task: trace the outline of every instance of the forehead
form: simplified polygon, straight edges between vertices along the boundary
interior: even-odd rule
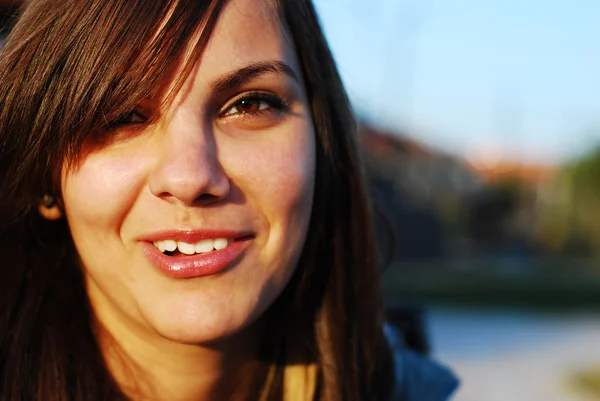
[[[221,13],[219,20],[203,53],[196,73],[204,80],[212,80],[239,68],[261,61],[282,61],[291,66],[299,73],[293,43],[287,30],[283,25],[276,6],[271,0],[232,0],[227,2]]]

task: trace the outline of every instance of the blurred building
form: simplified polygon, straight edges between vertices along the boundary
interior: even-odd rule
[[[454,217],[467,199],[482,189],[481,179],[461,160],[429,149],[399,133],[386,131],[363,125],[360,130],[365,159],[375,205],[395,234],[393,240],[395,261],[435,259],[447,256],[449,249],[447,240],[449,227],[448,220]],[[380,227],[378,233],[385,232],[385,227]],[[379,241],[386,243],[385,239]]]
[[[364,125],[361,128],[361,138],[374,201],[383,218],[394,231],[394,262],[449,259],[519,260],[526,261],[544,251],[543,224],[549,204],[556,204],[565,188],[557,180],[559,168],[551,166],[499,161],[492,163],[475,163],[431,149],[398,132],[391,132]],[[385,224],[380,223],[379,233],[385,233]],[[387,238],[379,238],[381,243],[386,244]]]

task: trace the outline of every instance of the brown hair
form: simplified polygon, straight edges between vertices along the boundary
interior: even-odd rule
[[[224,1],[172,0],[80,0],[32,1],[25,9],[0,53],[0,249],[5,257],[0,267],[0,400],[78,400],[101,399],[111,400],[126,399],[108,372],[96,340],[93,318],[76,254],[66,221],[49,222],[40,217],[35,207],[45,193],[58,193],[57,166],[76,161],[86,140],[106,129],[106,123],[126,114],[163,79],[202,25],[203,31],[193,53],[199,55],[208,40]],[[269,311],[272,327],[268,348],[276,351],[264,353],[271,367],[258,386],[267,399],[282,399],[291,365],[316,366],[314,400],[385,400],[390,396],[393,374],[391,354],[383,333],[383,317],[378,269],[370,211],[357,153],[355,120],[311,0],[279,0],[277,8],[294,41],[303,70],[317,137],[317,180],[307,243],[292,281]],[[184,70],[190,72],[192,59]]]

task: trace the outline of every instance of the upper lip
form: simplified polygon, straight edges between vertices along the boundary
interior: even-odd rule
[[[205,239],[212,239],[223,238],[231,240],[241,239],[240,238],[253,236],[252,232],[248,230],[211,229],[166,229],[151,233],[142,237],[142,241],[154,242],[166,240],[173,240],[192,244]]]

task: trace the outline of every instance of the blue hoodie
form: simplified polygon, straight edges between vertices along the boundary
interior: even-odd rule
[[[396,375],[396,382],[394,394],[392,401],[447,401],[458,386],[459,382],[455,375],[448,369],[427,358],[420,355],[406,347],[401,337],[390,325],[386,325],[385,331],[393,351],[394,351]]]

